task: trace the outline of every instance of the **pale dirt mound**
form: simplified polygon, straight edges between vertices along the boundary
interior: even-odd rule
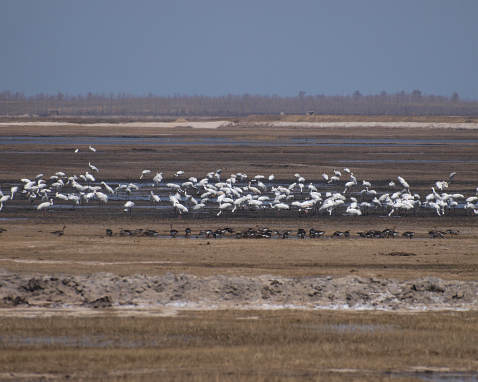
[[[326,277],[313,277],[291,278],[269,276],[247,277],[229,277],[221,275],[208,277],[202,277],[184,274],[176,275],[169,273],[163,276],[136,275],[131,277],[120,276],[110,273],[100,273],[87,276],[45,275],[19,275],[6,272],[0,276],[0,300],[4,308],[32,306],[30,307],[57,308],[63,306],[72,306],[88,308],[103,308],[129,306],[170,307],[204,309],[249,308],[261,309],[298,308],[396,310],[418,309],[423,310],[476,309],[476,300],[478,293],[478,282],[445,281],[434,277],[405,281],[372,278],[368,279],[351,276],[338,278]]]

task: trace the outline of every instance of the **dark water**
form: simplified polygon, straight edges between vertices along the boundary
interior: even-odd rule
[[[5,346],[51,346],[74,347],[131,347],[158,346],[173,342],[181,342],[188,343],[194,338],[190,336],[171,335],[167,336],[158,336],[154,337],[150,336],[146,339],[139,339],[134,336],[124,336],[106,337],[103,335],[90,335],[79,338],[68,336],[37,336],[33,337],[7,336],[0,336],[0,345]]]
[[[356,139],[301,139],[279,140],[248,140],[217,138],[183,139],[164,137],[138,138],[139,137],[0,137],[0,145],[8,144],[29,145],[33,144],[40,145],[77,145],[81,148],[82,145],[90,145],[94,146],[109,145],[216,145],[262,145],[266,146],[275,145],[299,145],[346,146],[368,146],[372,147],[383,146],[420,146],[439,145],[462,144],[474,144],[478,143],[478,139],[459,140],[437,139],[386,139],[378,138]],[[88,151],[88,146],[83,149]]]
[[[476,161],[451,160],[446,160],[442,161],[436,160],[416,160],[412,159],[406,160],[390,160],[378,159],[376,160],[357,160],[337,161],[340,163],[478,163],[478,160]]]

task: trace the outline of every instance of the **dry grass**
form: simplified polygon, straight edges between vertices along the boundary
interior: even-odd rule
[[[329,369],[355,369],[362,370],[355,377],[365,380],[384,380],[377,374],[391,370],[410,371],[412,366],[445,367],[455,370],[476,370],[478,366],[478,312],[398,314],[368,312],[347,313],[323,311],[315,312],[293,311],[216,311],[212,312],[187,312],[172,318],[56,318],[27,320],[1,319],[0,372],[25,372],[48,373],[88,380],[104,376],[110,379],[153,380],[160,374],[175,379],[185,378],[200,381],[215,379],[228,381],[249,380],[329,380],[332,376],[341,381],[351,379],[349,374],[327,374]],[[19,339],[34,341],[40,338],[54,338],[58,342],[51,345],[17,343]],[[70,338],[70,346],[61,345],[62,338]]]

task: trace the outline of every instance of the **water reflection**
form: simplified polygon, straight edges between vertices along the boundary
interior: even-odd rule
[[[478,143],[478,139],[470,139],[466,140],[460,139],[420,139],[368,138],[362,139],[358,138],[344,139],[273,139],[269,140],[213,138],[197,138],[143,137],[0,137],[0,145],[10,144],[27,145],[99,145],[145,145],[149,146],[156,145],[263,145],[267,146],[274,145],[306,145],[311,146],[315,145],[328,146],[418,146],[462,144],[474,144]]]
[[[0,346],[5,347],[30,346],[34,347],[39,346],[85,347],[134,347],[159,346],[173,342],[189,343],[194,338],[191,336],[176,335],[154,336],[148,335],[148,339],[138,336],[119,336],[91,335],[87,335],[80,338],[69,336],[31,336],[27,337],[13,336],[0,336]]]

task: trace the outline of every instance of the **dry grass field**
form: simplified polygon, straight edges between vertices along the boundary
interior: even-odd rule
[[[208,310],[177,309],[171,317],[166,312],[150,317],[130,312],[125,317],[115,308],[91,309],[89,314],[71,316],[58,309],[54,315],[27,315],[28,310],[48,311],[49,306],[4,306],[0,307],[0,380],[152,381],[156,380],[231,381],[409,381],[438,380],[477,381],[478,368],[478,312],[474,309],[463,311],[383,311],[280,309],[244,310],[239,305],[230,309]],[[432,276],[446,281],[477,282],[478,258],[478,217],[468,216],[463,209],[439,217],[431,210],[389,216],[383,212],[372,212],[367,216],[300,214],[296,211],[244,211],[202,214],[198,220],[191,212],[180,217],[170,208],[151,208],[147,199],[130,214],[123,212],[124,199],[111,198],[107,205],[94,204],[89,208],[55,208],[43,215],[25,197],[15,198],[0,211],[0,228],[7,230],[0,234],[0,269],[21,279],[37,275],[90,275],[105,272],[121,276],[183,274],[211,277],[220,275],[258,277],[265,275],[294,278],[355,276],[366,279],[412,280]],[[332,128],[267,127],[255,128],[249,125],[255,121],[275,121],[277,117],[251,117],[233,121],[238,125],[219,129],[96,127],[91,119],[87,126],[49,127],[16,126],[0,128],[0,186],[4,194],[22,178],[33,178],[43,172],[46,178],[60,170],[69,175],[89,172],[88,161],[100,168],[96,178],[109,184],[137,182],[143,169],[164,173],[163,183],[179,181],[173,175],[178,169],[198,178],[220,168],[224,176],[241,172],[252,176],[274,174],[276,183],[293,183],[295,172],[323,188],[318,190],[343,192],[343,180],[334,188],[324,183],[321,174],[349,167],[359,181],[368,180],[379,193],[389,192],[388,183],[401,175],[423,199],[438,180],[447,180],[451,172],[457,173],[446,192],[473,196],[478,185],[477,130],[456,129]],[[326,238],[299,240],[292,233],[289,239],[236,240],[235,235],[204,239],[200,231],[226,227],[239,231],[263,226],[278,231],[317,228],[326,231]],[[415,238],[361,239],[356,232],[394,227],[398,232],[415,231]],[[451,118],[415,118],[383,117],[383,122],[470,122]],[[141,229],[156,229],[158,237],[121,237],[119,231]],[[435,240],[428,235],[429,229],[460,230],[458,235]],[[289,122],[318,121],[339,122],[336,117],[313,116],[282,119]],[[28,140],[25,144],[7,142],[11,137],[58,137],[59,141]],[[126,138],[165,138],[161,144],[153,145],[141,140],[126,142]],[[350,239],[330,238],[335,230],[351,231]],[[340,121],[377,121],[373,118],[340,117]],[[170,224],[180,232],[176,239],[170,238]],[[63,237],[50,234],[66,225]],[[98,137],[124,139],[101,143]],[[192,228],[192,237],[184,238],[186,227]],[[66,137],[83,138],[77,142],[60,140]],[[97,143],[95,153],[88,150],[88,144]],[[113,231],[112,237],[106,236],[106,228]]]
[[[398,314],[366,312],[298,311],[205,311],[185,312],[176,317],[148,318],[115,318],[107,312],[100,318],[47,318],[31,320],[1,319],[2,351],[0,355],[0,377],[4,380],[40,380],[41,375],[47,380],[152,381],[156,380],[231,381],[419,381],[432,375],[455,378],[438,380],[469,380],[477,366],[478,322],[476,312],[446,313],[410,313]]]

